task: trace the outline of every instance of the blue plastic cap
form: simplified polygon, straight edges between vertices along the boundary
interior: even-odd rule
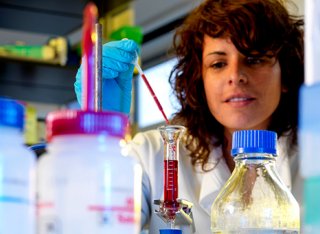
[[[22,105],[16,101],[10,99],[0,98],[0,126],[5,126],[18,128],[22,130],[24,125],[24,109],[23,105]]]
[[[277,135],[276,133],[272,131],[262,130],[240,130],[242,131],[237,131],[233,133],[231,155],[234,156],[238,154],[249,153],[267,153],[276,156],[277,152],[276,153]]]
[[[160,229],[160,234],[182,234],[182,230],[178,229]]]

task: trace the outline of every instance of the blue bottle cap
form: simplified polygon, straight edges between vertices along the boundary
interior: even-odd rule
[[[182,230],[178,229],[160,229],[160,234],[182,234]]]
[[[234,156],[238,154],[249,153],[267,153],[276,156],[277,152],[276,153],[277,136],[276,132],[264,130],[241,130],[233,133],[231,155]]]
[[[24,109],[23,105],[22,105],[16,101],[9,99],[4,98],[0,98],[0,126],[5,126],[18,128],[22,130],[24,125]]]

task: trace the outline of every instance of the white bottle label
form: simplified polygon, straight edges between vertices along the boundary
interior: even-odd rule
[[[35,208],[33,184],[30,183],[30,178],[25,176],[30,174],[30,170],[26,167],[21,167],[16,165],[17,162],[13,162],[12,160],[5,160],[0,156],[0,225],[0,233],[15,233],[34,234],[35,222]]]

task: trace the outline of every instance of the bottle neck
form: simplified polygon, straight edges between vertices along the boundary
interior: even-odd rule
[[[24,144],[23,132],[19,129],[17,128],[4,126],[0,126],[0,145],[8,146],[8,144],[9,142],[11,146],[13,144],[17,144],[21,145]]]
[[[274,164],[276,159],[276,156],[266,153],[242,153],[244,154],[239,154],[234,157],[234,160],[236,164],[241,164],[245,163],[246,164],[262,164],[260,163],[267,164]]]
[[[116,149],[120,149],[120,144],[122,139],[102,134],[101,135],[85,134],[76,134],[72,135],[61,135],[53,137],[51,142],[48,145],[49,151],[66,151],[64,150],[71,151],[94,151],[92,150],[104,151],[110,148]]]

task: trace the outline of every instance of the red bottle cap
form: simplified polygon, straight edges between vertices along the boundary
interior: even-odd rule
[[[54,136],[62,135],[81,134],[103,134],[121,138],[125,136],[128,124],[128,117],[124,114],[117,112],[97,112],[93,111],[73,110],[62,110],[49,113],[46,120],[46,126],[47,140],[50,142]]]

